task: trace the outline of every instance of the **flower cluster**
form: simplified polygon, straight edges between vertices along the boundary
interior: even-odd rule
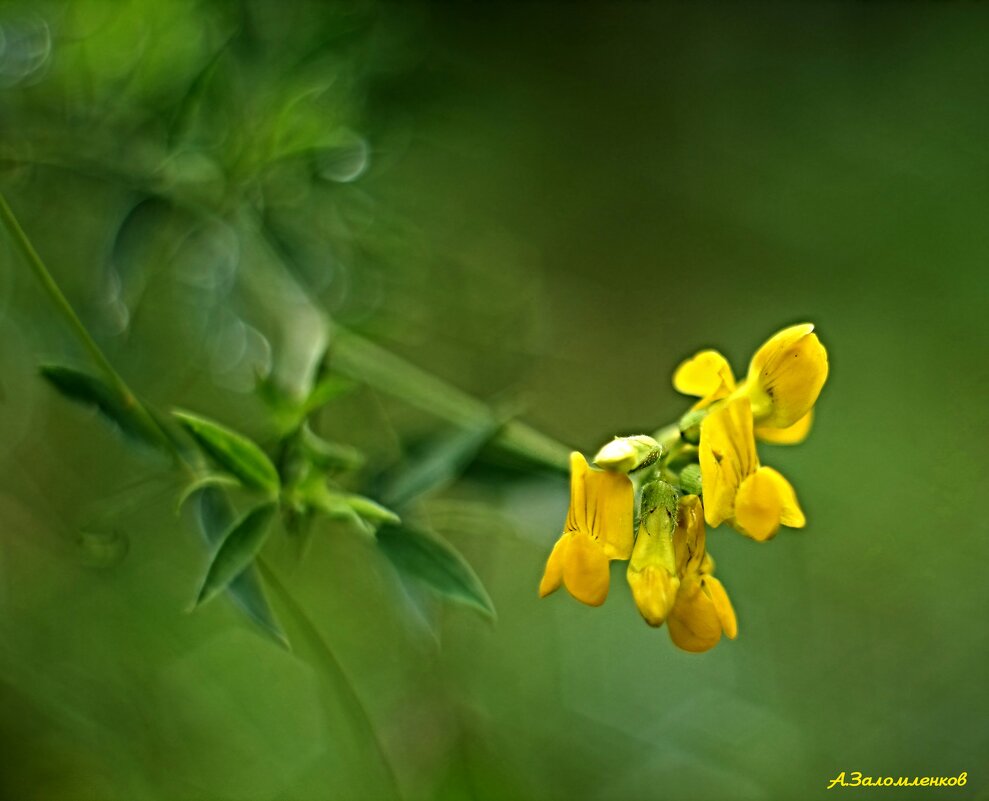
[[[542,597],[563,586],[578,600],[597,607],[608,595],[611,560],[628,560],[627,580],[640,613],[649,625],[660,626],[665,622],[673,642],[685,651],[700,652],[714,647],[723,635],[733,639],[738,631],[735,613],[724,586],[714,575],[714,561],[707,551],[705,524],[715,527],[725,522],[757,542],[773,538],[781,526],[799,528],[807,523],[792,485],[778,471],[760,463],[755,440],[779,444],[798,444],[810,433],[814,406],[828,375],[827,353],[809,323],[785,328],[767,341],[752,358],[746,378],[737,383],[727,359],[715,350],[704,350],[681,363],[672,381],[676,390],[699,399],[678,423],[649,436],[618,437],[598,451],[592,468],[581,453],[572,453],[570,506],[562,535],[551,552],[539,589]]]

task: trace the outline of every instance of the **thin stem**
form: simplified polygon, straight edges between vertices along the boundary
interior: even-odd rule
[[[57,310],[66,321],[74,334],[126,406],[134,411],[151,432],[157,432],[162,445],[170,452],[178,465],[188,469],[189,465],[159,423],[116,370],[91,335],[51,274],[14,214],[4,195],[0,191],[0,219],[21,251],[30,267]]]
[[[380,739],[367,709],[330,646],[304,609],[296,601],[278,577],[275,571],[262,557],[256,563],[265,582],[280,600],[283,608],[297,629],[302,642],[307,646],[311,656],[321,665],[332,687],[343,691],[343,697],[355,721],[367,736],[379,760],[386,779],[395,797],[401,799],[400,785],[383,744]]]
[[[32,270],[58,311],[65,319],[76,336],[95,362],[114,386],[129,403],[134,401],[133,394],[89,333],[54,279],[24,231],[2,193],[0,193],[0,217],[23,254]]]

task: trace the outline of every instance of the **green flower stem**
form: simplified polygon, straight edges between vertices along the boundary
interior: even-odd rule
[[[21,226],[4,195],[0,192],[0,218],[51,301],[113,389],[118,393],[122,402],[139,416],[149,431],[156,432],[163,446],[171,453],[177,464],[191,471],[184,458],[158,422],[115,369],[80,319]]]
[[[394,797],[400,799],[402,795],[397,777],[367,709],[330,646],[304,609],[299,605],[271,566],[261,556],[256,563],[265,582],[274,592],[295,631],[292,639],[309,652],[309,657],[321,667],[332,688],[342,692],[342,696],[357,727],[366,735],[381,765],[385,778]]]
[[[455,425],[472,426],[492,417],[492,412],[486,404],[387,350],[343,328],[337,327],[332,331],[329,355],[332,367],[345,375],[444,419]],[[495,444],[513,454],[564,472],[568,471],[570,449],[518,420],[508,420],[494,438]]]

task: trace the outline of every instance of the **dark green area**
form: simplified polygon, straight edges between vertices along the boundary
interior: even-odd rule
[[[551,437],[589,453],[613,435],[649,432],[687,410],[669,383],[674,365],[703,346],[723,350],[740,373],[757,345],[783,325],[812,320],[832,357],[811,438],[798,448],[762,446],[761,457],[793,480],[810,524],[761,545],[720,529],[706,539],[739,616],[739,638],[701,656],[683,653],[639,618],[617,564],[607,604],[590,610],[559,594],[540,602],[535,589],[567,505],[566,481],[493,453],[456,483],[443,472],[412,515],[462,552],[498,611],[495,625],[407,580],[372,538],[346,522],[318,520],[305,538],[273,530],[265,547],[270,600],[294,650],[258,635],[227,597],[186,613],[210,557],[195,529],[195,503],[175,515],[181,484],[149,449],[135,448],[91,409],[64,401],[37,373],[41,363],[91,368],[5,234],[0,239],[0,797],[15,799],[357,799],[387,797],[394,780],[411,799],[818,799],[841,771],[893,777],[970,775],[963,790],[844,790],[862,796],[985,798],[989,714],[985,504],[989,208],[989,8],[977,3],[827,4],[151,2],[0,3],[0,188],[81,317],[127,382],[158,409],[192,409],[270,447],[295,411],[275,419],[254,389],[259,371],[290,391],[323,352],[319,312],[490,404],[492,427],[506,408]],[[452,433],[449,410],[412,374],[406,403],[381,387],[394,376],[388,365],[315,415],[315,435],[352,446],[341,490],[363,493],[390,478]],[[354,346],[338,355],[351,379],[368,352]],[[128,418],[74,381],[119,425]],[[418,551],[399,541],[392,555],[418,564]]]

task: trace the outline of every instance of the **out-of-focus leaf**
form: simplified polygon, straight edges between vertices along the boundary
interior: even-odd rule
[[[265,503],[254,508],[232,524],[224,536],[212,559],[197,597],[196,606],[204,604],[221,592],[251,564],[263,545],[269,532],[272,518],[277,507],[276,503]]]
[[[382,496],[386,504],[399,508],[425,494],[448,484],[458,477],[500,428],[500,423],[492,418],[485,418],[433,443],[418,459],[414,459],[401,470],[385,487]]]
[[[322,377],[308,394],[301,399],[292,396],[277,384],[273,376],[259,377],[256,384],[257,393],[271,412],[273,422],[278,431],[284,434],[294,431],[303,423],[307,417],[334,399],[354,389],[357,385],[352,379],[337,375],[327,375]]]
[[[64,396],[76,402],[94,407],[108,420],[119,428],[123,434],[136,441],[160,449],[164,447],[164,435],[151,421],[137,411],[135,402],[128,403],[119,393],[100,378],[67,366],[59,365],[45,365],[40,368],[41,375]]]
[[[252,565],[242,571],[227,587],[227,593],[241,611],[258,627],[282,646],[289,647],[289,641],[267,599],[256,567]],[[198,498],[198,513],[200,529],[207,544],[214,548],[233,523],[235,516],[232,505],[224,492],[214,487],[209,487],[200,491]]]
[[[479,578],[460,553],[449,543],[437,534],[426,529],[404,525],[384,525],[377,530],[377,542],[388,559],[403,577],[412,577],[422,582],[444,598],[473,608],[493,620],[495,613],[493,603]]]
[[[273,494],[278,492],[280,484],[278,473],[275,467],[261,448],[249,438],[213,421],[191,413],[173,410],[173,414],[193,437],[202,449],[220,465],[241,480],[246,486],[267,491]]]
[[[303,404],[302,410],[304,418],[334,399],[351,391],[356,387],[356,383],[351,379],[340,375],[330,374],[322,377],[317,383]]]
[[[195,479],[182,491],[176,504],[177,511],[180,511],[191,496],[197,492],[208,487],[227,487],[234,488],[242,486],[240,481],[237,477],[223,473],[211,473]]]
[[[311,464],[322,470],[340,469],[345,470],[356,470],[363,466],[365,459],[364,455],[354,447],[339,443],[329,442],[311,431],[308,426],[303,426],[300,438],[300,445],[306,457]]]
[[[381,347],[338,326],[334,330],[330,353],[333,369],[459,426],[476,425],[493,417],[487,405]],[[521,422],[510,420],[501,427],[493,441],[499,448],[528,462],[559,472],[567,472],[570,449]]]
[[[310,478],[295,488],[303,507],[314,510],[328,518],[353,522],[364,532],[373,534],[373,527],[383,523],[398,524],[401,518],[393,511],[367,497],[328,488],[324,478],[314,473]]]
[[[346,502],[360,517],[373,523],[384,523],[396,525],[401,522],[400,516],[390,509],[369,498],[359,495],[351,494],[344,497]]]

